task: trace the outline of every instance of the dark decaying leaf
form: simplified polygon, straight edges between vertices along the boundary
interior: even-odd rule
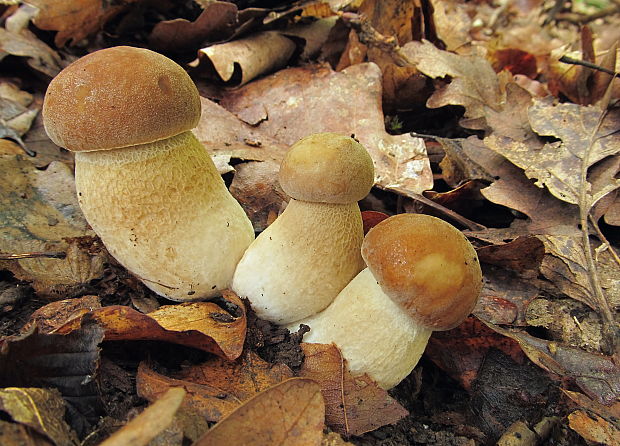
[[[491,328],[499,333],[512,338],[518,342],[523,350],[533,362],[544,369],[561,376],[571,377],[580,388],[591,398],[602,404],[609,404],[620,399],[620,367],[614,362],[613,358],[599,354],[587,352],[577,348],[571,347],[555,342],[543,340],[521,332],[507,330],[491,324],[486,324]]]
[[[51,440],[55,446],[74,446],[79,444],[77,437],[63,419],[65,411],[65,403],[57,390],[34,388],[23,388],[13,387],[0,390],[0,411],[7,413],[11,418],[15,422],[28,427]]]
[[[307,377],[319,383],[326,405],[325,422],[333,430],[344,435],[359,435],[376,429],[382,426],[395,423],[402,418],[408,415],[407,410],[391,397],[366,375],[353,377],[347,369],[346,363],[336,345],[313,344],[301,343],[306,358],[300,371],[300,376]]]
[[[0,387],[45,387],[58,389],[68,404],[68,419],[72,427],[81,434],[89,424],[95,421],[100,413],[101,407],[97,386],[94,381],[98,368],[100,351],[98,345],[102,342],[104,335],[103,331],[96,323],[85,323],[82,327],[66,335],[56,334],[41,334],[34,325],[27,331],[15,336],[0,339]]]

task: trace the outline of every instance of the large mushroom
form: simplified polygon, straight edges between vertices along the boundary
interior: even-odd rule
[[[475,306],[482,286],[482,274],[475,250],[463,234],[451,225],[437,218],[419,214],[400,214],[386,219],[369,231],[362,246],[362,255],[368,267],[361,272],[341,291],[332,304],[320,313],[290,325],[291,330],[296,330],[300,324],[308,325],[311,329],[304,337],[304,342],[329,344],[336,343],[354,375],[366,373],[385,389],[392,388],[410,373],[422,355],[432,331],[449,330],[462,322]]]
[[[75,152],[75,176],[79,203],[89,223],[115,258],[158,294],[180,301],[212,297],[229,286],[236,266],[244,251],[254,238],[252,225],[241,207],[229,193],[206,150],[190,131],[200,119],[200,98],[194,83],[181,67],[166,57],[149,50],[129,47],[114,47],[92,53],[71,64],[52,80],[46,93],[43,109],[45,130],[56,144]]]
[[[374,169],[371,157],[361,144],[349,137],[331,133],[319,133],[304,138],[291,146],[282,163],[279,178],[282,188],[292,198],[285,210],[248,248],[236,269],[232,289],[242,297],[247,297],[259,317],[280,324],[285,324],[311,315],[323,310],[364,266],[360,251],[363,235],[362,217],[357,202],[367,195],[374,183]]]

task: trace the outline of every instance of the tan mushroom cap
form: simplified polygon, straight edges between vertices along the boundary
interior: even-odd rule
[[[146,49],[120,46],[97,51],[75,61],[52,80],[46,93],[43,109],[44,126],[53,142],[72,151],[91,151],[125,147],[153,142],[174,136],[195,127],[200,117],[200,98],[194,83],[181,66],[162,55]]]
[[[411,316],[415,322],[436,331],[451,329],[461,323],[473,309],[477,301],[482,285],[482,275],[477,255],[473,247],[462,233],[451,225],[435,217],[419,214],[401,214],[386,219],[369,231],[362,246],[362,255],[373,275],[385,293]]]
[[[279,180],[283,190],[291,197],[297,200],[313,202],[338,203],[342,204],[355,202],[361,200],[368,194],[374,183],[374,168],[372,159],[364,147],[352,138],[334,133],[317,133],[301,139],[290,148],[281,164],[279,176]]]

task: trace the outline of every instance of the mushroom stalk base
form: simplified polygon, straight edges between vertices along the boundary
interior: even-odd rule
[[[76,153],[76,184],[78,200],[86,218],[112,255],[156,293],[178,301],[194,300],[215,296],[229,286],[236,266],[244,251],[254,238],[252,225],[241,207],[229,193],[206,150],[190,131],[176,136],[152,143],[112,150]]]
[[[375,278],[368,269],[364,269],[342,290],[333,303],[320,313],[290,325],[289,329],[296,331],[301,323],[307,325],[312,329],[304,337],[304,342],[328,344],[333,343],[338,346],[347,362],[349,370],[354,374],[367,374],[386,390],[392,388],[405,378],[417,364],[426,346],[432,331],[416,323],[382,291]]]

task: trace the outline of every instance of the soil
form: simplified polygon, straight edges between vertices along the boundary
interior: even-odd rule
[[[493,444],[514,421],[522,420],[532,426],[545,417],[566,417],[568,409],[561,398],[557,382],[552,380],[540,369],[529,362],[519,364],[500,351],[490,350],[469,393],[428,359],[423,358],[412,374],[390,392],[411,414],[397,423],[348,440],[358,446],[426,445],[456,446]],[[151,341],[134,341],[130,342],[106,342],[102,344],[98,381],[100,400],[90,419],[67,412],[67,420],[83,439],[85,445],[95,445],[144,408],[147,402],[136,394],[135,379],[139,363],[145,359],[163,372],[176,370],[182,365],[201,363],[209,357],[207,353],[182,346]],[[303,362],[303,353],[299,346],[302,333],[292,333],[259,318],[248,308],[248,327],[246,346],[270,363],[285,363],[295,372]],[[38,297],[28,284],[15,280],[9,272],[1,271],[0,276],[0,336],[16,335],[33,312],[50,301]],[[104,305],[132,305],[132,301],[154,301],[160,304],[170,303],[156,296],[114,263],[107,267],[104,278],[92,282],[86,289],[97,292]],[[574,446],[585,445],[585,441],[561,422],[540,445]],[[235,309],[226,307],[221,299],[222,310],[234,313]]]

